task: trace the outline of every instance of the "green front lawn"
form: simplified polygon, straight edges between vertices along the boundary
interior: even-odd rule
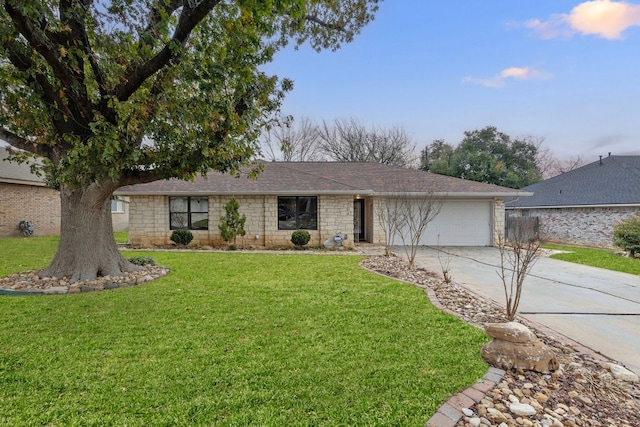
[[[628,258],[620,253],[613,250],[561,245],[545,244],[542,248],[566,251],[569,253],[564,253],[552,255],[551,258],[602,268],[611,270],[624,272],[632,274],[640,274],[640,260]]]
[[[128,243],[128,232],[126,231],[117,231],[119,232],[114,232],[114,237],[116,241],[116,243]]]
[[[188,253],[148,253],[173,270],[169,276],[143,286],[84,294],[0,298],[0,425],[103,426],[173,426],[177,425],[226,426],[422,426],[446,398],[476,381],[487,371],[478,351],[487,338],[483,332],[433,308],[421,289],[367,272],[357,265],[360,257],[286,254]],[[0,239],[0,274],[44,266],[54,253],[55,239],[35,238],[27,239]]]

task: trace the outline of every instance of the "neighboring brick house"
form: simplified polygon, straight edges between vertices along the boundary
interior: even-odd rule
[[[20,234],[18,226],[19,222],[25,220],[33,223],[35,230],[35,235],[47,235],[60,234],[60,197],[59,192],[46,186],[39,177],[31,173],[30,168],[27,164],[20,164],[4,160],[9,156],[5,147],[0,147],[0,236],[19,236]]]
[[[56,235],[60,233],[61,211],[60,192],[46,186],[41,178],[31,173],[29,165],[4,160],[9,156],[6,148],[0,146],[0,236],[20,236],[18,225],[23,220],[33,223],[36,235]],[[114,231],[128,230],[128,204],[126,198],[121,199],[112,201],[112,215]]]
[[[492,245],[504,229],[504,198],[522,196],[528,193],[517,190],[376,163],[292,162],[261,162],[263,169],[256,180],[246,178],[246,172],[239,178],[213,172],[205,178],[199,177],[193,181],[167,180],[121,188],[115,194],[130,197],[129,240],[131,244],[143,246],[169,244],[172,229],[190,228],[194,235],[194,242],[214,245],[222,243],[218,227],[220,217],[224,215],[224,204],[233,196],[239,201],[241,213],[247,216],[246,229],[247,235],[237,240],[240,245],[272,246],[289,245],[292,230],[308,229],[312,237],[310,245],[319,245],[339,230],[348,235],[346,246],[362,241],[380,244],[385,242],[384,233],[377,214],[383,200],[393,197],[407,197],[417,200],[427,198],[431,191],[444,201],[440,213],[429,225],[420,244],[479,246]],[[395,244],[401,244],[400,238],[396,238]]]
[[[612,247],[613,231],[615,225],[628,218],[640,215],[640,156],[610,156],[587,165],[521,189],[532,192],[533,196],[506,202],[507,215],[539,217],[545,238],[551,241],[570,244],[604,247]]]

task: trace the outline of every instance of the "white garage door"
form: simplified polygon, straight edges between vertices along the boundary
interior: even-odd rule
[[[420,241],[420,245],[461,246],[487,246],[492,244],[492,201],[447,201],[443,206],[438,216],[428,225],[425,233]],[[394,240],[394,245],[403,245],[402,240],[399,235]]]

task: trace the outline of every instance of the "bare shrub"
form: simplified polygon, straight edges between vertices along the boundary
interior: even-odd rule
[[[540,230],[536,221],[529,221],[524,219],[520,221],[514,222],[509,229],[509,243],[505,242],[503,233],[498,236],[498,247],[500,255],[500,271],[498,272],[503,284],[506,306],[506,316],[508,321],[513,321],[516,316],[520,302],[524,281],[541,254],[540,249],[542,242]]]

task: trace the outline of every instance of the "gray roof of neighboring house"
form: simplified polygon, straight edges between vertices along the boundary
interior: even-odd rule
[[[10,162],[6,160],[9,156],[9,153],[6,147],[0,146],[0,182],[4,182],[42,186],[45,185],[42,179],[35,174],[31,173],[29,164],[24,163],[20,164],[15,162]]]
[[[507,208],[563,207],[568,206],[640,205],[640,156],[609,156],[589,164],[557,176],[526,187],[521,190],[533,192],[533,196],[519,199],[507,203]]]
[[[398,193],[423,194],[430,191],[465,197],[503,197],[525,195],[529,193],[504,187],[429,173],[413,169],[407,169],[378,163],[300,162],[272,162],[260,161],[264,168],[256,180],[246,179],[246,172],[239,178],[211,171],[206,177],[197,177],[193,182],[173,179],[129,186],[120,189],[115,193],[120,195],[209,194],[276,194],[280,195],[333,194],[365,195]]]

